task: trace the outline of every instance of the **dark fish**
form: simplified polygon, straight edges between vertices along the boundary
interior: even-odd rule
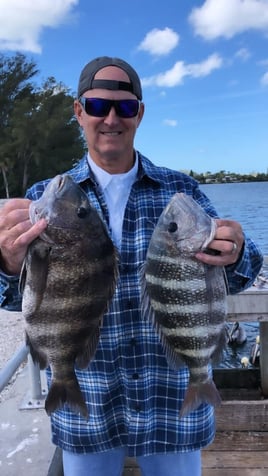
[[[26,337],[34,360],[39,362],[42,369],[50,365],[52,370],[52,382],[46,399],[45,408],[49,414],[67,403],[73,411],[79,412],[88,419],[88,410],[77,379],[74,368],[86,368],[93,357],[98,344],[102,319],[115,290],[117,271],[117,253],[103,222],[97,212],[91,205],[84,191],[68,175],[55,177],[48,185],[40,199],[31,203],[30,210],[30,218],[33,224],[42,217],[46,218],[48,225],[45,231],[29,246],[21,276],[20,286],[23,293],[22,309],[26,324]]]
[[[177,371],[183,364],[188,367],[190,375],[189,384],[180,413],[181,418],[198,407],[203,401],[215,406],[219,404],[221,400],[215,385],[209,374],[208,365],[212,359],[220,356],[226,343],[226,331],[225,327],[226,309],[226,286],[223,268],[205,265],[195,258],[195,254],[201,250],[205,251],[215,235],[216,227],[215,220],[208,216],[202,208],[189,196],[182,193],[176,193],[162,213],[154,230],[148,249],[144,270],[143,308],[146,314],[150,316],[161,338],[166,354],[169,365]]]

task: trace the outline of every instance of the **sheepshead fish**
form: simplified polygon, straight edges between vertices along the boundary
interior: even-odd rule
[[[95,209],[91,205],[85,192],[67,175],[58,175],[49,183],[40,199],[30,204],[30,219],[33,224],[42,217],[46,219],[48,224],[44,232],[29,246],[21,275],[20,286],[22,294],[22,311],[25,319],[26,337],[34,361],[38,361],[42,369],[50,365],[52,372],[52,379],[45,405],[48,415],[67,403],[71,409],[88,419],[88,411],[75,372],[75,366],[86,369],[93,357],[98,344],[103,315],[114,293],[117,275],[117,253],[103,222]]]
[[[182,193],[176,193],[172,198],[160,216],[151,238],[148,249],[144,268],[143,303],[145,314],[150,316],[159,334],[170,366],[177,371],[183,364],[188,367],[190,376],[188,388],[180,412],[180,417],[184,417],[204,402],[217,406],[221,401],[217,388],[209,375],[208,366],[212,358],[219,358],[226,343],[225,317],[227,312],[226,297],[227,292],[224,271],[222,267],[205,265],[195,258],[195,254],[200,250],[204,251],[215,235],[216,223],[201,207],[192,197]]]

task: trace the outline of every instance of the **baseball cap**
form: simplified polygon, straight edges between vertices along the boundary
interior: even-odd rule
[[[136,71],[126,62],[120,58],[103,56],[95,59],[86,64],[81,73],[78,85],[78,98],[80,98],[85,91],[97,88],[116,90],[124,90],[132,92],[140,101],[142,98],[142,91],[140,79]],[[108,66],[115,66],[123,70],[128,75],[130,82],[104,79],[94,79],[95,74],[101,69]]]

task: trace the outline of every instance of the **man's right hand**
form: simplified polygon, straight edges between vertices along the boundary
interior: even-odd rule
[[[29,208],[31,201],[27,199],[10,199],[0,210],[0,249],[1,253],[0,262],[0,268],[6,273],[10,275],[16,275],[20,273],[21,267],[29,245],[33,240],[39,236],[42,231],[46,228],[47,224],[46,220],[42,219],[32,226],[29,216]]]

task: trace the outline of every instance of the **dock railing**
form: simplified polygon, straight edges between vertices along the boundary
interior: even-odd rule
[[[0,371],[0,393],[9,383],[13,376],[21,365],[28,359],[28,377],[29,381],[28,392],[21,404],[20,409],[30,409],[43,408],[44,404],[44,401],[47,391],[46,387],[41,383],[45,380],[41,376],[39,365],[33,362],[33,360],[29,352],[29,346],[23,345],[14,353],[10,359],[6,364]]]

